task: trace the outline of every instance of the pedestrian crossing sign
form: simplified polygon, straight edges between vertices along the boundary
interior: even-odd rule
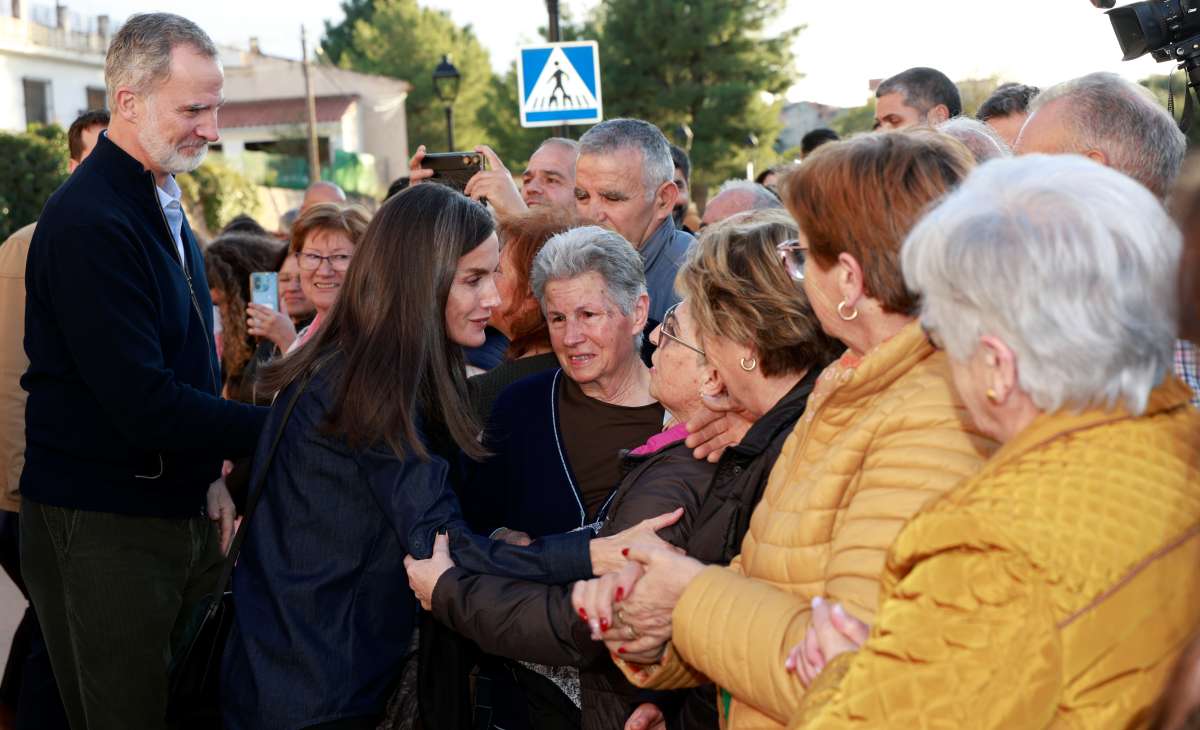
[[[568,124],[592,124],[603,120],[598,46],[595,41],[544,44],[521,47],[518,65],[518,86],[522,127],[538,127]]]

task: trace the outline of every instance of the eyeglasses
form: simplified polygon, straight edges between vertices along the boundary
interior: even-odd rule
[[[297,264],[302,270],[309,271],[315,271],[320,268],[323,262],[327,261],[335,272],[343,272],[347,271],[353,255],[347,254],[336,254],[325,256],[314,253],[301,251],[296,254]]]
[[[680,339],[677,334],[675,311],[683,302],[679,302],[672,306],[666,310],[660,329],[661,334],[673,341],[702,356],[705,356],[705,352],[701,349]]]
[[[804,281],[805,275],[806,250],[796,238],[784,241],[777,245],[777,251],[781,261],[790,277],[796,281]]]

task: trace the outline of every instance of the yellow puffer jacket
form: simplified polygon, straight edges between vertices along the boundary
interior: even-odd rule
[[[890,552],[884,585],[887,595],[864,648],[835,658],[816,680],[794,728],[1124,728],[1141,726],[1175,659],[1200,620],[1200,472],[1200,416],[1188,404],[1189,390],[1173,377],[1153,393],[1146,415],[1135,418],[1123,411],[1043,415],[997,453],[980,474],[929,507],[905,528]]]
[[[804,689],[783,666],[789,650],[805,636],[813,596],[831,596],[864,618],[874,616],[886,551],[901,528],[928,500],[944,493],[979,469],[996,444],[977,433],[950,386],[947,357],[930,346],[918,324],[913,323],[856,362],[847,356],[823,372],[802,419],[784,445],[761,500],[754,511],[741,553],[728,568],[708,567],[687,589],[673,612],[673,638],[661,665],[622,665],[631,680],[645,687],[671,688],[701,684],[708,677],[723,689],[720,705],[724,726],[731,728],[781,728],[799,710]]]

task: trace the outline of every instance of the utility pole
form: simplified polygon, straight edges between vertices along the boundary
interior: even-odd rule
[[[301,29],[302,63],[307,111],[308,154],[309,184],[315,183],[320,180],[320,169],[319,148],[317,132],[316,105],[309,65],[309,60],[307,52],[306,31],[302,24]]]
[[[561,39],[560,33],[559,12],[559,0],[546,0],[546,4],[548,13],[548,40],[552,43],[558,43]],[[567,124],[555,126],[556,136],[565,138],[569,138],[569,128]]]

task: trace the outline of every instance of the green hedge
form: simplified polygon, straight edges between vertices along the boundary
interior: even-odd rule
[[[0,242],[6,240],[13,232],[37,219],[47,199],[67,177],[68,153],[65,134],[56,124],[48,127],[31,128],[28,132],[17,134],[0,132]]]

